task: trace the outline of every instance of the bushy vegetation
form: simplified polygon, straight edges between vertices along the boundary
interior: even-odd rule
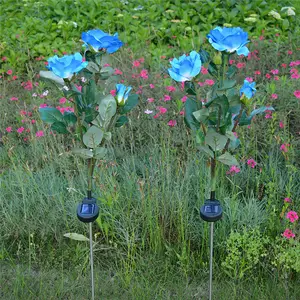
[[[214,267],[216,285],[214,290],[216,299],[296,299],[299,294],[300,249],[298,221],[300,192],[300,142],[299,39],[296,32],[299,28],[299,5],[290,1],[178,1],[68,1],[5,1],[0,4],[2,25],[0,51],[1,66],[0,93],[1,108],[0,113],[0,296],[5,299],[86,299],[89,294],[88,246],[86,242],[70,240],[63,235],[70,232],[86,235],[87,227],[76,218],[76,207],[86,193],[86,161],[72,156],[70,149],[77,143],[74,139],[55,134],[41,121],[38,108],[48,104],[66,112],[71,106],[70,97],[65,97],[48,82],[39,78],[39,70],[45,69],[45,62],[49,56],[81,49],[80,35],[85,29],[98,28],[112,32],[118,31],[121,39],[129,43],[113,56],[110,63],[117,78],[139,95],[138,108],[129,115],[130,122],[114,132],[107,159],[99,161],[94,173],[95,191],[100,207],[100,215],[93,227],[96,270],[96,294],[103,299],[201,299],[206,297],[209,255],[208,225],[199,218],[199,208],[208,196],[209,168],[206,156],[196,148],[191,132],[184,124],[185,94],[180,84],[174,84],[165,70],[170,67],[169,60],[178,53],[208,47],[205,36],[211,28],[228,23],[248,30],[251,40],[249,58],[233,56],[229,64],[237,66],[237,78],[256,82],[257,90],[256,105],[274,106],[275,112],[267,112],[237,132],[242,144],[236,156],[240,162],[240,168],[220,167],[217,174],[217,197],[222,203],[224,214],[222,221],[216,223]],[[203,102],[213,82],[205,64],[198,82]],[[289,16],[280,8],[291,5],[295,7],[296,16]],[[281,13],[283,19],[277,19],[268,13],[273,10]],[[114,86],[107,85],[107,90],[113,94]],[[245,18],[257,18],[256,23]]]

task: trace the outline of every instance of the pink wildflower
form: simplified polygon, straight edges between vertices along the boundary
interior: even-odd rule
[[[10,100],[13,101],[18,101],[18,98],[16,97],[11,97]]]
[[[281,151],[286,153],[287,151],[288,153],[288,147],[291,145],[289,144],[285,143],[281,145],[280,148]]]
[[[272,69],[270,72],[274,75],[278,74],[279,72],[279,70],[277,69]]]
[[[147,102],[151,103],[154,102],[154,98],[149,98],[148,97]]]
[[[7,126],[6,131],[10,133],[11,131],[12,133],[12,127],[8,127]]]
[[[298,212],[293,211],[289,211],[286,215],[286,218],[290,220],[290,222],[294,223],[296,221],[300,218],[299,217],[297,213]]]
[[[160,114],[165,114],[167,112],[167,108],[161,107],[163,106],[160,106],[156,108],[158,109]]]
[[[253,82],[253,78],[251,77],[246,77],[246,80],[249,82]]]
[[[172,98],[168,95],[164,95],[164,101],[167,102],[165,101],[170,101],[171,99]]]
[[[300,90],[296,90],[294,93],[295,97],[299,99],[300,99]]]
[[[140,77],[144,79],[148,79],[148,71],[146,69],[142,69],[144,70],[141,70],[140,75]]]
[[[149,87],[152,89],[156,88],[155,87],[155,85],[153,84],[149,84]]]
[[[295,236],[295,235],[292,231],[291,229],[287,229],[283,232],[282,236],[288,239],[296,237]]]
[[[261,72],[258,70],[257,70],[253,73],[256,75],[261,75]]]
[[[280,121],[279,123],[279,127],[282,128],[284,128],[284,124],[283,121]]]
[[[288,67],[287,66],[287,64],[283,63],[280,65],[284,68]]]
[[[111,89],[110,94],[115,97],[116,95],[116,90],[112,90]]]
[[[63,97],[59,99],[59,103],[62,104],[63,104],[68,100],[64,97]]]
[[[210,86],[214,85],[215,81],[214,83],[214,80],[210,79],[206,79],[205,81],[205,85],[206,84]]]
[[[273,94],[272,93],[271,98],[276,99],[278,98],[278,95],[277,94]]]
[[[208,69],[202,66],[201,71],[202,74],[204,75],[208,74]]]
[[[291,203],[291,199],[289,197],[285,197],[287,198],[284,198],[284,202],[289,203]]]
[[[176,91],[176,88],[173,86],[166,86],[167,91],[172,92]]]
[[[11,70],[9,70],[5,73],[7,73],[7,75],[12,75],[13,71]]]
[[[140,62],[137,60],[136,59],[133,63],[133,67],[135,67],[136,68],[140,66]]]
[[[44,132],[41,130],[36,132],[36,137],[43,137],[44,136]]]
[[[168,122],[168,126],[173,127],[177,125],[177,121],[175,120],[171,120]]]
[[[48,106],[48,105],[44,103],[45,104],[40,104],[39,108],[40,106],[40,108],[44,108]]]
[[[272,76],[268,73],[264,76],[268,79],[272,78],[270,77]]]
[[[121,75],[124,73],[122,71],[117,68],[116,67],[114,74],[117,75]]]
[[[236,167],[238,166],[232,165],[234,166],[231,166],[230,170],[226,172],[226,174],[231,175],[233,175],[240,172],[240,168]]]
[[[25,129],[24,127],[21,127],[17,129],[17,131],[20,135]]]
[[[187,96],[183,96],[181,99],[181,100],[183,103],[186,102],[187,98]]]
[[[239,69],[241,69],[241,68],[245,67],[246,64],[244,63],[237,63],[236,67]]]
[[[257,166],[257,162],[255,162],[255,160],[251,158],[251,160],[250,158],[247,162],[248,166],[252,167],[250,168],[255,168],[256,164]]]

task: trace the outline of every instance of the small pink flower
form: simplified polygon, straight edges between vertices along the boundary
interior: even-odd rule
[[[208,69],[202,66],[201,71],[202,74],[204,75],[208,74]]]
[[[271,70],[271,72],[274,76],[275,75],[279,73],[279,70],[278,69],[275,69]]]
[[[279,80],[279,76],[274,76],[274,80],[277,81]]]
[[[28,113],[26,111],[22,110],[21,109],[20,114],[22,116],[24,116]]]
[[[265,118],[268,119],[272,119],[272,115],[273,114],[269,113],[265,115]]]
[[[8,127],[7,126],[6,131],[10,133],[11,131],[12,133],[12,127]]]
[[[117,75],[121,75],[124,73],[122,71],[117,68],[116,67],[114,74]]]
[[[32,121],[31,119],[31,124],[35,124],[36,122],[37,121],[33,119]]]
[[[286,218],[290,220],[290,222],[294,223],[296,221],[300,218],[299,217],[297,213],[298,212],[293,211],[289,211],[286,215]]]
[[[279,123],[279,127],[282,128],[284,128],[284,124],[283,121],[280,121]]]
[[[137,68],[138,67],[140,66],[140,61],[136,60],[133,62],[133,67]]]
[[[270,79],[271,77],[272,76],[268,73],[265,75],[267,79]]]
[[[280,65],[284,68],[288,67],[287,66],[287,64],[283,63]]]
[[[284,202],[291,203],[291,199],[289,197],[285,197],[287,198],[284,198]]]
[[[289,50],[287,51],[288,55],[292,55],[293,53],[293,51]]]
[[[288,153],[288,147],[291,145],[289,144],[285,143],[281,145],[280,148],[281,151],[286,153],[287,151]]]
[[[250,168],[255,168],[256,164],[257,166],[257,162],[255,162],[255,160],[251,158],[251,160],[250,158],[247,162],[248,166],[252,167]]]
[[[17,131],[20,135],[25,129],[24,127],[21,127],[17,129]]]
[[[176,88],[173,86],[166,86],[166,90],[170,92],[172,92],[176,91]]]
[[[44,108],[48,106],[48,105],[44,103],[45,104],[40,104],[39,108],[40,106],[40,108]]]
[[[181,100],[183,103],[186,102],[187,98],[187,96],[183,96],[181,99]]]
[[[233,167],[232,165],[230,169],[227,173],[226,171],[226,174],[231,175],[233,175],[240,172],[240,168],[236,167],[238,166],[233,165]]]
[[[81,92],[82,90],[82,86],[80,85],[78,85],[74,84],[78,91]]]
[[[11,70],[9,70],[5,73],[7,73],[7,75],[12,75],[13,71]]]
[[[294,73],[291,75],[291,79],[299,79],[300,78],[300,74]]]
[[[63,97],[59,99],[59,103],[62,104],[66,103],[67,99],[64,97]]]
[[[261,75],[261,72],[258,70],[253,73],[256,75]]]
[[[7,56],[6,58],[5,56],[1,58],[2,61],[6,61],[7,60]]]
[[[238,137],[238,136],[237,132],[233,132],[233,134],[237,139]]]
[[[116,90],[112,90],[111,89],[110,94],[115,97],[116,95]]]
[[[142,57],[137,60],[140,61],[142,63],[144,63],[145,59]]]
[[[235,63],[235,60],[229,60],[229,64],[231,65]]]
[[[271,95],[272,100],[273,99],[277,99],[278,97],[278,95],[274,93],[274,94]]]
[[[154,102],[154,98],[149,98],[148,97],[147,102],[151,103]]]
[[[155,85],[153,84],[149,84],[149,87],[152,89],[156,88],[155,87]]]
[[[180,114],[182,116],[184,116],[185,112],[184,111],[180,111],[179,115]]]
[[[282,236],[288,239],[296,237],[295,236],[295,235],[292,231],[291,229],[287,229],[283,232]]]
[[[164,95],[164,101],[167,102],[165,101],[170,101],[171,99],[172,98],[168,95]]]
[[[19,77],[15,75],[13,77],[12,75],[12,80],[15,80]]]
[[[205,85],[206,84],[210,86],[214,85],[215,81],[214,83],[214,80],[210,79],[206,79],[205,81]]]
[[[161,115],[158,113],[154,115],[153,118],[156,119]]]
[[[300,90],[296,90],[294,93],[295,97],[299,99],[300,99]]]
[[[198,82],[198,84],[201,88],[202,87],[205,85],[205,82]]]
[[[110,67],[110,64],[107,63],[102,66],[104,67]]]
[[[177,121],[175,120],[171,120],[168,122],[168,126],[173,127],[177,125]]]
[[[144,70],[141,70],[140,74],[139,74],[141,78],[146,79],[148,79],[148,71],[146,69],[142,69]]]
[[[245,67],[246,64],[244,63],[237,63],[236,67],[239,69],[241,69],[241,68]]]
[[[246,80],[249,82],[253,82],[253,78],[251,77],[246,77]]]
[[[44,132],[41,130],[36,132],[36,137],[43,137],[44,136]]]
[[[10,100],[13,101],[18,101],[18,98],[16,97],[11,97]]]
[[[161,107],[163,106],[160,106],[156,108],[158,109],[160,114],[165,114],[167,112],[167,108]]]

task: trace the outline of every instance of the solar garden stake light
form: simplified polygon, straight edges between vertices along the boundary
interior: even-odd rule
[[[110,54],[118,50],[123,44],[118,38],[117,34],[111,36],[98,29],[82,33],[81,39],[83,40],[85,50],[83,56],[79,53],[64,56],[60,58],[56,55],[48,59],[48,71],[40,71],[40,77],[49,80],[56,85],[60,85],[59,89],[63,91],[64,95],[72,103],[73,107],[61,108],[47,106],[39,109],[42,120],[49,125],[51,130],[57,133],[72,136],[81,145],[72,149],[73,154],[87,160],[88,168],[88,182],[87,195],[77,207],[77,215],[80,221],[89,224],[90,260],[91,267],[92,299],[95,297],[94,286],[93,257],[92,224],[97,218],[99,214],[99,209],[96,199],[92,196],[93,174],[97,160],[106,158],[107,154],[106,142],[111,140],[111,130],[115,127],[121,127],[129,121],[126,115],[138,104],[138,94],[129,95],[131,88],[116,82],[120,79],[114,75],[114,70],[110,65]],[[115,96],[111,96],[109,85],[103,82],[108,79],[116,86]],[[80,84],[81,90],[77,89]]]
[[[236,132],[239,126],[250,125],[254,116],[262,112],[275,110],[271,107],[262,106],[258,108],[252,98],[256,94],[255,84],[252,79],[245,79],[243,85],[237,88],[237,82],[234,78],[238,69],[229,59],[232,54],[248,56],[249,51],[246,46],[249,42],[247,33],[240,28],[215,27],[207,36],[209,42],[217,52],[212,56],[206,51],[202,49],[198,52],[193,50],[187,55],[182,55],[179,59],[175,58],[170,62],[171,66],[168,71],[172,79],[181,83],[184,88],[186,98],[185,107],[185,123],[190,128],[195,139],[197,148],[209,157],[211,173],[210,184],[210,199],[205,201],[200,210],[200,215],[203,220],[211,223],[210,230],[210,283],[209,298],[212,299],[212,269],[213,247],[213,235],[214,223],[222,217],[222,208],[219,201],[215,199],[216,183],[216,167],[220,163],[230,166],[230,172],[239,171],[238,162],[234,155],[240,143]],[[213,78],[211,91],[204,91],[201,96],[200,80],[196,78],[201,73],[209,73]]]

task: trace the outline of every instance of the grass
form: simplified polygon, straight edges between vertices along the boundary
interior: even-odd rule
[[[157,52],[168,57],[153,56],[150,45],[147,51],[135,51],[125,48],[116,53],[112,64],[123,71],[121,78],[140,95],[138,110],[131,113],[129,124],[114,132],[107,159],[99,161],[94,174],[94,192],[100,207],[100,216],[93,225],[96,281],[96,298],[107,299],[208,299],[209,226],[199,218],[199,208],[208,197],[209,169],[206,156],[196,149],[193,138],[180,113],[184,108],[180,87],[176,84],[176,92],[170,94],[165,87],[175,84],[165,74],[169,59],[180,51],[176,48],[169,48],[168,52],[157,46]],[[87,236],[87,227],[78,221],[75,213],[77,205],[85,195],[87,170],[84,161],[73,157],[70,150],[76,143],[73,139],[49,134],[49,129],[41,122],[37,108],[43,102],[56,106],[61,95],[48,83],[37,79],[36,75],[44,64],[27,57],[26,71],[18,72],[16,60],[10,59],[2,64],[0,128],[0,299],[90,299],[88,244],[63,237],[65,233],[76,232]],[[252,40],[251,51],[256,50],[260,59],[244,60],[234,56],[236,63],[248,63],[238,71],[238,80],[242,81],[247,76],[252,76],[257,83],[256,105],[273,105],[275,109],[271,119],[257,116],[250,128],[242,128],[238,132],[241,143],[237,156],[241,164],[241,172],[233,176],[227,173],[228,167],[218,168],[217,195],[225,212],[222,221],[216,223],[214,239],[214,299],[299,299],[299,258],[288,254],[292,250],[299,251],[299,223],[290,224],[284,217],[287,210],[299,211],[300,185],[299,153],[300,138],[300,103],[293,93],[298,89],[298,81],[290,78],[290,62],[299,59],[298,40],[275,36],[272,41]],[[157,105],[162,105],[169,110],[157,119],[143,112],[147,109],[157,112]],[[293,227],[296,237],[294,241],[283,239],[281,235],[286,227]],[[149,79],[132,78],[132,74],[138,74],[143,68],[149,70]],[[278,80],[265,78],[274,68],[279,70]],[[18,78],[14,81],[6,72],[12,65]],[[25,90],[21,83],[29,80],[33,82],[33,90]],[[145,59],[139,69],[132,68],[132,62],[141,58]],[[19,135],[15,130],[22,126],[31,131]],[[252,157],[258,165],[252,169],[246,163]],[[167,124],[170,119],[177,119],[177,125],[171,129]],[[200,96],[204,99],[210,87],[205,85]],[[35,132],[43,129],[45,136],[37,139]],[[286,153],[279,149],[285,143],[290,145]],[[50,94],[42,98],[33,96],[41,94],[47,90]],[[167,94],[173,98],[170,102],[161,100]],[[22,110],[30,112],[32,116],[20,116]],[[286,197],[293,199],[291,205],[283,202]],[[13,128],[12,134],[5,131],[9,125]],[[200,75],[202,83],[210,77]],[[281,254],[287,254],[287,258],[280,260]],[[10,97],[18,97],[18,101],[11,101]],[[278,127],[281,120],[285,128]],[[258,69],[262,74],[254,76]],[[153,96],[154,103],[147,101]],[[274,93],[278,99],[271,98]],[[154,90],[148,86],[154,84]],[[287,54],[290,49],[294,54]]]

